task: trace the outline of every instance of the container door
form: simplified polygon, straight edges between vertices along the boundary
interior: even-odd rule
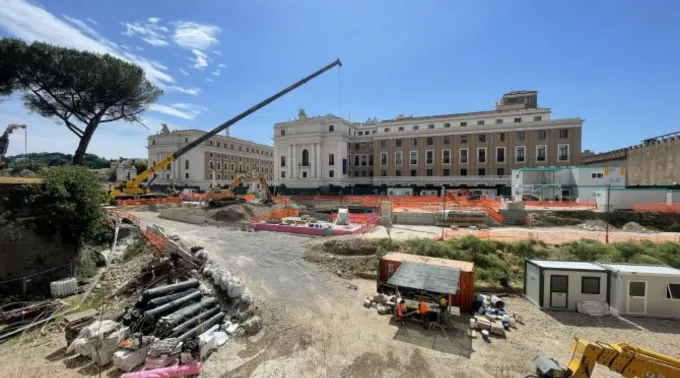
[[[647,292],[647,281],[628,281],[628,301],[627,312],[631,314],[646,314],[646,308],[647,300],[646,296]]]
[[[568,302],[568,276],[564,275],[550,275],[550,307],[557,308],[567,308]]]

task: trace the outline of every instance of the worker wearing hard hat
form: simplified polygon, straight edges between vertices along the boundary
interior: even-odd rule
[[[449,303],[445,296],[444,296],[440,298],[439,303],[439,311],[437,314],[437,320],[439,324],[445,327],[448,323],[448,311]]]

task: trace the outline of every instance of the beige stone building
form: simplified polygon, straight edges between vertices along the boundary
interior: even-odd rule
[[[163,186],[172,185],[203,190],[211,189],[214,185],[226,186],[235,178],[242,175],[264,174],[268,181],[273,180],[273,147],[227,136],[217,135],[181,156],[166,170],[160,173],[154,181],[155,185]],[[191,130],[177,130],[162,132],[148,137],[148,143],[149,163],[152,165],[203,135],[206,131],[193,129]]]
[[[275,162],[275,183],[289,187],[310,188],[328,185],[421,186],[486,186],[509,185],[512,169],[520,168],[580,165],[580,158],[583,118],[551,119],[551,109],[538,107],[538,93],[534,91],[517,91],[504,94],[493,110],[417,117],[400,115],[396,118],[382,121],[370,120],[365,123],[351,123],[337,116],[308,117],[304,115],[293,121],[279,123],[274,126]],[[334,166],[329,166],[324,154],[316,151],[332,151]]]

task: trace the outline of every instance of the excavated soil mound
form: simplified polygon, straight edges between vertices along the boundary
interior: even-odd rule
[[[216,221],[230,223],[249,220],[251,216],[248,213],[242,206],[238,205],[232,205],[226,207],[207,211],[207,216],[211,219]],[[252,214],[252,210],[250,213]]]

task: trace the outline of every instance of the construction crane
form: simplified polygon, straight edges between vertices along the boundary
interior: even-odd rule
[[[172,154],[167,156],[154,165],[139,174],[133,179],[119,185],[109,192],[109,200],[113,205],[117,200],[128,199],[137,199],[141,197],[162,197],[166,194],[152,194],[148,193],[149,185],[143,186],[144,181],[152,181],[155,173],[164,170],[168,167],[178,158],[187,152],[241,120],[295,89],[299,87],[336,66],[343,66],[339,58],[333,62],[266,99],[255,105],[188,144]]]
[[[240,176],[232,180],[228,188],[224,189],[215,189],[211,190],[206,193],[206,199],[208,207],[221,207],[231,204],[242,203],[245,202],[234,194],[235,189],[243,183],[253,182],[257,182],[259,183],[264,194],[262,204],[268,205],[274,202],[265,177],[262,173],[255,176]]]
[[[26,129],[27,126],[24,124],[9,124],[4,133],[0,137],[0,169],[5,169],[5,156],[7,152],[9,145],[9,137],[12,132],[17,129]]]
[[[665,355],[643,348],[623,343],[609,344],[593,342],[576,337],[572,344],[573,352],[572,357],[566,369],[561,368],[556,361],[548,357],[537,357],[536,362],[537,373],[524,378],[582,378],[591,377],[596,364],[602,365],[626,378],[671,378],[680,377],[680,359]]]

